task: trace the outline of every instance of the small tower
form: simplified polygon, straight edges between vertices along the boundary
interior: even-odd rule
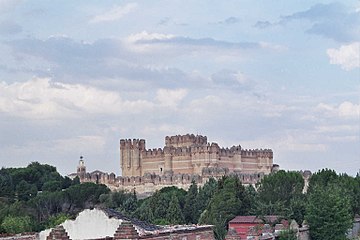
[[[77,168],[77,175],[80,179],[81,180],[85,178],[86,174],[86,167],[84,163],[83,156],[80,156],[79,164]]]

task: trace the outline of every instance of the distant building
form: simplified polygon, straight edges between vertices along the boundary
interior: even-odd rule
[[[83,158],[81,156],[76,174],[70,174],[69,177],[79,176],[81,182],[92,182],[105,184],[112,190],[127,190],[131,191],[135,190],[139,194],[148,195],[164,187],[171,186],[175,186],[187,190],[194,180],[200,187],[211,178],[219,179],[223,176],[236,176],[241,180],[243,184],[255,184],[266,175],[279,169],[279,165],[273,163],[273,153],[271,149],[261,149],[249,150],[243,149],[240,145],[227,148],[222,148],[216,143],[208,143],[206,136],[187,134],[188,135],[167,136],[165,139],[165,147],[151,150],[146,148],[145,144],[145,140],[141,139],[128,140],[124,139],[120,139],[120,152],[122,176],[117,176],[113,173],[108,174],[97,170],[92,172],[87,172]]]
[[[271,149],[263,149],[249,150],[243,149],[240,145],[227,148],[220,147],[217,143],[208,143],[206,136],[187,134],[188,135],[167,136],[165,139],[165,147],[151,150],[146,148],[144,139],[120,139],[120,153],[122,174],[124,177],[139,176],[143,176],[146,174],[154,174],[158,175],[171,174],[195,174],[202,175],[205,169],[215,168],[226,169],[230,172],[239,173],[246,173],[255,174],[260,173],[267,174],[271,173],[273,166],[273,153]]]

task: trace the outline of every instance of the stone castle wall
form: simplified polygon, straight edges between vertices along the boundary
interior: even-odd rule
[[[95,171],[91,173],[87,173],[80,175],[80,182],[91,182],[105,184],[113,191],[124,190],[131,191],[135,191],[142,196],[146,196],[150,195],[157,190],[159,190],[164,187],[176,186],[187,191],[193,181],[199,186],[203,186],[210,178],[219,179],[224,176],[237,176],[244,185],[254,184],[264,177],[264,173],[249,173],[231,172],[226,168],[203,168],[201,175],[197,174],[168,174],[160,175],[147,173],[143,176],[130,176],[132,177],[117,176],[113,173],[108,174],[99,171]]]
[[[216,168],[227,168],[230,172],[258,173],[270,174],[273,164],[273,153],[271,149],[262,149],[250,150],[242,149],[240,145],[229,148],[222,148],[216,143],[208,143],[206,136],[187,134],[188,135],[167,136],[165,139],[165,146],[162,148],[152,149],[145,149],[145,139],[120,139],[120,154],[122,175],[127,177],[134,176],[143,176],[147,173],[161,175],[169,173],[176,174],[202,174],[202,169],[211,167]]]

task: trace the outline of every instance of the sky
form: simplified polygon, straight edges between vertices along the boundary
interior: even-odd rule
[[[79,157],[83,155],[88,171],[99,170],[120,174],[119,139],[146,139],[146,148],[163,148],[165,136],[191,133],[206,135],[209,142],[217,142],[222,148],[240,144],[245,149],[272,148],[275,162],[284,170],[310,170],[314,172],[325,167],[354,176],[360,169],[360,0],[325,1],[311,0],[301,1],[229,0],[225,1],[203,0],[196,1],[182,0],[123,1],[95,0],[73,1],[45,0],[0,0],[0,167],[23,167],[34,161],[54,165],[62,175],[75,172]]]

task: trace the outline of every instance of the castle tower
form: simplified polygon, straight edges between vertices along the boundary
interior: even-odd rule
[[[83,156],[80,156],[79,164],[77,168],[77,175],[80,179],[80,180],[85,178],[86,174],[86,167],[84,163]]]
[[[171,151],[171,147],[166,147],[168,146],[164,147],[164,174],[173,174],[173,165],[172,160],[173,162],[173,157]]]
[[[142,176],[142,170],[141,172],[142,162],[142,154],[144,150],[145,152],[145,140],[143,139],[132,139],[134,140],[128,139],[121,139],[120,142],[120,154],[121,160],[120,158],[122,173],[123,176]]]

